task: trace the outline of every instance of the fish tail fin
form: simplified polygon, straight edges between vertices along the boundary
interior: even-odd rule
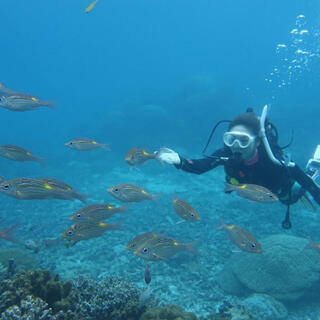
[[[111,151],[111,147],[110,149],[109,144],[100,144],[101,148],[107,151]]]
[[[159,198],[163,195],[161,194],[151,194],[151,195],[150,199],[158,205],[160,205],[160,203]]]
[[[230,192],[234,191],[234,186],[231,184],[227,182],[225,182],[224,185],[225,185],[224,192],[227,193],[232,193]]]
[[[20,223],[17,223],[5,229],[1,230],[0,234],[0,238],[1,238],[14,243],[18,243],[18,242],[14,236],[13,237],[12,232],[20,226]]]
[[[43,100],[42,105],[49,108],[53,110],[55,110],[57,109],[53,106],[54,102],[55,101],[44,101]]]
[[[77,193],[75,190],[71,189],[72,190],[63,190],[63,195],[67,201],[68,200],[73,201],[74,199],[78,199],[79,200],[83,203],[86,204],[87,202],[87,198],[90,196],[86,195]]]
[[[199,253],[197,249],[196,248],[196,247],[200,240],[198,239],[196,240],[195,240],[191,242],[185,244],[185,249],[191,253],[195,255],[199,255]]]
[[[48,159],[44,158],[37,158],[39,157],[35,158],[35,162],[36,161],[43,167],[47,166],[46,165],[46,160]]]
[[[117,208],[117,210],[119,213],[130,214],[129,206],[130,207],[127,203],[126,205],[124,205],[120,207]]]
[[[81,201],[82,203],[87,204],[87,198],[90,196],[86,195],[75,193],[74,197]]]
[[[122,220],[118,220],[111,224],[108,224],[110,230],[117,230],[122,231],[124,230],[122,226],[122,225],[125,220],[126,219],[120,219]]]
[[[225,229],[227,226],[221,217],[219,219],[220,223],[221,224],[214,229],[218,230]]]
[[[314,249],[316,245],[314,241],[312,239],[310,235],[308,238],[309,239],[309,243],[303,248],[305,249]]]

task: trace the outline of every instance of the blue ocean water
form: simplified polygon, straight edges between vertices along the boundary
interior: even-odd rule
[[[225,299],[244,299],[255,291],[238,296],[224,291],[218,283],[219,274],[237,254],[224,233],[215,229],[221,216],[228,222],[246,226],[259,240],[280,233],[305,238],[311,235],[319,243],[318,229],[319,217],[297,205],[292,208],[292,230],[281,229],[285,206],[278,204],[270,206],[249,202],[234,195],[224,195],[224,171],[219,168],[199,176],[179,171],[171,166],[149,161],[134,171],[125,163],[124,156],[130,147],[142,147],[151,152],[166,146],[189,158],[199,157],[214,124],[221,119],[231,119],[251,106],[259,116],[264,105],[269,104],[269,115],[279,131],[281,145],[287,144],[294,130],[294,140],[288,151],[303,169],[319,141],[320,131],[319,87],[320,83],[320,5],[318,1],[285,0],[281,1],[244,0],[236,1],[192,1],[100,0],[89,14],[83,13],[90,1],[81,0],[31,1],[2,0],[0,13],[1,39],[1,82],[11,89],[35,95],[45,100],[53,100],[56,111],[45,108],[28,112],[14,112],[1,108],[0,145],[11,144],[21,146],[46,159],[46,167],[33,163],[19,163],[0,157],[0,175],[6,179],[48,176],[63,180],[88,197],[89,203],[102,202],[121,204],[107,193],[106,188],[126,181],[142,186],[152,193],[160,193],[159,204],[151,202],[135,204],[130,207],[131,214],[123,221],[123,231],[113,231],[100,238],[81,242],[70,248],[59,246],[35,253],[41,267],[49,268],[68,280],[83,274],[98,277],[115,274],[133,280],[139,288],[143,287],[144,261],[126,251],[125,244],[139,233],[150,231],[164,232],[184,242],[199,240],[199,255],[184,254],[165,262],[151,263],[153,291],[161,303],[174,303],[200,316],[208,316]],[[16,235],[24,249],[24,240],[56,239],[71,223],[69,217],[84,205],[77,201],[45,200],[21,201],[0,194],[1,229],[20,222]],[[180,220],[173,212],[171,203],[172,193],[176,192],[199,210],[202,220],[197,224],[174,224]],[[320,316],[320,308],[315,306],[314,300],[301,297],[296,304],[285,302],[289,313],[288,319],[315,319]],[[101,149],[86,153],[67,149],[63,143],[75,137],[90,137],[102,143],[110,143],[111,153]],[[210,152],[222,146],[222,133],[225,128],[219,128],[209,148]],[[16,246],[2,240],[1,248]]]

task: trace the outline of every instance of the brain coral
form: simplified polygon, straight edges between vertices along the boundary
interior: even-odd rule
[[[238,280],[247,288],[255,292],[268,294],[281,300],[294,300],[300,297],[319,280],[320,270],[319,256],[312,250],[303,250],[309,240],[302,238],[281,234],[270,236],[261,241],[263,253],[259,255],[247,254],[246,253],[234,255],[231,259],[231,270]]]

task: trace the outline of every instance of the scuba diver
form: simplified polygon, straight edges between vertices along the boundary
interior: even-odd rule
[[[185,159],[174,151],[165,147],[161,148],[157,156],[159,160],[174,165],[177,169],[196,174],[201,174],[210,170],[218,166],[223,165],[225,170],[227,183],[232,185],[253,184],[265,187],[277,196],[281,202],[287,206],[285,218],[281,226],[286,229],[291,228],[290,215],[290,205],[300,200],[315,211],[314,207],[306,192],[310,193],[315,201],[320,205],[320,189],[315,181],[320,171],[320,146],[318,146],[313,159],[309,160],[306,173],[296,164],[286,157],[282,150],[291,144],[281,148],[278,144],[278,133],[276,128],[267,117],[267,106],[265,106],[260,119],[255,115],[252,109],[248,109],[246,113],[241,114],[237,116],[231,121],[225,120],[219,121],[212,131],[208,141],[203,151],[203,155],[209,144],[213,134],[218,125],[223,122],[229,122],[228,131],[224,133],[223,138],[224,146],[220,149],[216,150],[212,155],[206,155],[201,159]]]

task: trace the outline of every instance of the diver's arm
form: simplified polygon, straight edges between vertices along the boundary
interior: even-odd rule
[[[220,165],[224,164],[226,159],[222,159],[222,158],[226,158],[230,156],[230,150],[226,148],[222,148],[217,150],[210,156],[205,158],[199,159],[186,159],[182,157],[179,154],[180,162],[180,163],[173,165],[178,169],[180,169],[184,171],[197,174],[201,174],[210,170]]]
[[[289,167],[289,169],[293,178],[305,189],[310,193],[316,202],[320,205],[320,189],[312,179],[312,178],[305,173],[298,165],[293,166],[295,167]]]

